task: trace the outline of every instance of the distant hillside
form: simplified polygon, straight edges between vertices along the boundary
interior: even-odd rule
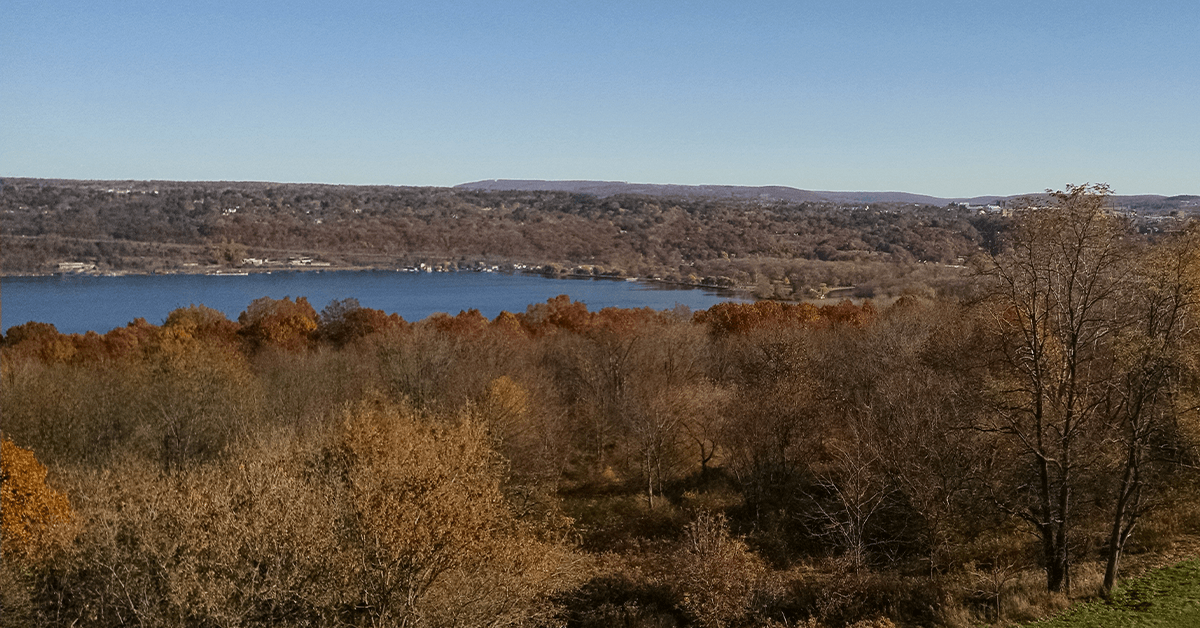
[[[424,267],[537,269],[551,275],[655,278],[675,284],[741,288],[760,296],[793,299],[827,296],[879,297],[906,294],[955,294],[971,288],[965,267],[974,254],[999,248],[1008,220],[1002,211],[983,211],[977,206],[1007,199],[998,197],[950,199],[895,192],[814,192],[782,187],[636,185],[610,182],[486,181],[451,188],[298,184],[255,182],[81,181],[7,178],[0,187],[0,274],[205,272],[315,267],[326,269]],[[1175,211],[1187,215],[1200,211],[1200,196],[1119,197],[1118,203],[1146,215],[1139,225],[1146,232],[1172,228]]]
[[[793,199],[816,198],[788,188],[679,187],[673,199],[645,192],[601,196],[605,184],[578,184],[577,192],[287,184],[257,182],[77,181],[9,178],[0,186],[0,271],[6,274],[69,272],[207,272],[319,266],[326,269],[415,267],[540,269],[544,274],[656,278],[677,284],[743,288],[779,298],[806,298],[835,290],[858,297],[951,291],[961,283],[964,262],[983,248],[994,247],[1005,223],[1001,216],[967,208],[890,203],[778,200],[785,193]]]
[[[488,191],[561,191],[594,195],[600,198],[619,195],[638,195],[689,198],[719,198],[780,200],[798,202],[818,202],[828,200],[819,193],[781,186],[767,186],[757,187],[722,185],[633,184],[624,182],[594,181],[491,180],[460,184],[455,188]]]
[[[999,196],[995,195],[949,198],[902,192],[868,192],[812,191],[783,186],[682,185],[633,183],[609,181],[563,181],[494,179],[460,184],[455,188],[482,191],[555,191],[588,194],[603,198],[611,196],[630,194],[676,198],[753,199],[796,202],[830,202],[840,204],[871,203],[894,203],[944,206],[950,203],[968,203],[972,205],[985,205],[1014,199],[1024,195]],[[1200,212],[1200,196],[1194,195],[1165,196],[1159,195],[1118,196],[1112,197],[1119,207],[1147,213],[1167,213],[1173,211]]]
[[[633,183],[604,181],[488,180],[459,184],[456,188],[486,191],[560,191],[589,194],[604,197],[626,194],[686,198],[725,198],[801,202],[867,203],[911,203],[943,206],[951,202],[969,202],[973,204],[984,204],[1012,197],[986,196],[967,198],[945,198],[902,192],[843,192],[803,190],[785,186],[682,185]]]

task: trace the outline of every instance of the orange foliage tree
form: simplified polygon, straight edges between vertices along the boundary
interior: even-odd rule
[[[175,329],[185,332],[192,337],[204,341],[208,344],[215,344],[233,346],[237,345],[237,335],[241,326],[236,322],[230,320],[220,311],[201,305],[193,305],[186,308],[178,308],[170,313],[163,324],[163,328]]]
[[[359,339],[391,329],[405,328],[408,323],[396,313],[389,315],[380,310],[362,307],[356,298],[348,298],[341,300],[332,300],[321,312],[317,335],[322,341],[340,347]]]
[[[293,302],[289,297],[279,300],[263,297],[253,301],[237,318],[242,327],[241,333],[249,342],[252,349],[258,349],[268,345],[294,351],[307,348],[314,333],[318,328],[318,315],[305,297],[299,297]]]
[[[70,521],[71,516],[70,506],[66,497],[48,486],[45,481],[47,473],[46,467],[37,461],[32,451],[19,447],[6,438],[0,441],[0,538],[4,557],[16,556],[29,557],[35,552],[41,536],[47,528]]]
[[[8,329],[4,344],[7,350],[6,354],[10,359],[24,357],[37,358],[47,363],[66,362],[75,356],[75,348],[67,336],[59,333],[56,327],[52,324],[31,321]]]
[[[489,327],[489,321],[477,310],[473,308],[465,311],[460,311],[458,315],[452,317],[443,313],[431,315],[427,320],[436,329],[440,332],[451,336],[463,338],[477,335]]]
[[[750,303],[727,302],[718,304],[705,311],[696,312],[693,318],[695,323],[708,324],[715,335],[722,336],[742,333],[764,327],[793,327],[831,325],[865,326],[875,318],[876,311],[869,301],[857,306],[847,299],[837,304],[818,307],[805,303],[791,304],[767,300]]]
[[[582,331],[591,325],[593,315],[588,312],[586,304],[579,302],[573,302],[568,295],[559,295],[553,298],[548,299],[546,303],[530,305],[525,313],[519,316],[524,326],[533,334],[544,333],[556,328],[574,331]]]
[[[760,327],[786,325],[797,326],[816,322],[821,316],[817,307],[807,304],[787,304],[774,301],[759,301],[754,303],[744,303],[726,302],[715,305],[705,311],[696,312],[693,318],[694,322],[709,325],[715,335],[724,335],[743,333]]]

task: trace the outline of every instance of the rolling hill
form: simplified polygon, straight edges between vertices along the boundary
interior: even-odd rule
[[[682,198],[703,198],[803,202],[829,202],[841,204],[868,203],[907,203],[925,205],[944,206],[950,203],[967,203],[971,205],[985,205],[1014,199],[1024,195],[997,196],[989,195],[949,198],[904,192],[884,191],[813,191],[781,186],[684,185],[568,180],[561,181],[493,179],[460,184],[455,188],[479,191],[555,191],[594,195],[600,198],[619,195],[639,195]],[[1112,198],[1119,207],[1145,213],[1168,213],[1172,211],[1200,211],[1200,195],[1165,196],[1161,195],[1117,195]]]

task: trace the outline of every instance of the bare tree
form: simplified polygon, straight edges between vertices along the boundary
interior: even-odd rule
[[[1128,313],[1136,319],[1117,336],[1116,375],[1109,404],[1110,429],[1114,432],[1113,472],[1111,525],[1106,555],[1106,570],[1101,592],[1107,597],[1114,586],[1124,548],[1142,516],[1156,505],[1155,493],[1179,460],[1182,440],[1176,430],[1176,416],[1182,409],[1176,399],[1180,382],[1189,372],[1187,356],[1196,332],[1195,312],[1200,296],[1200,244],[1192,234],[1183,234],[1142,254],[1125,301]]]
[[[1119,301],[1131,279],[1132,258],[1125,221],[1109,208],[1109,188],[1104,185],[1084,185],[1053,193],[1019,211],[1008,252],[992,257],[988,272],[995,281],[995,326],[999,343],[1000,368],[995,382],[994,413],[982,424],[983,429],[1006,436],[1023,461],[1016,496],[1003,505],[1032,525],[1040,538],[1049,591],[1070,590],[1069,535],[1075,520],[1073,496],[1089,463],[1087,449],[1106,420],[1104,415],[1113,384],[1111,343],[1119,330],[1128,323]]]

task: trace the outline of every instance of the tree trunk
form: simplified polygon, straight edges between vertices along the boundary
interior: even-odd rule
[[[651,450],[648,448],[646,452],[645,471],[646,469],[647,483],[648,507],[652,511],[654,508],[654,483]]]
[[[1122,549],[1116,546],[1116,540],[1114,537],[1111,542],[1107,560],[1105,573],[1101,591],[1102,598],[1110,599],[1112,591],[1115,585]]]
[[[1052,537],[1052,539],[1045,543],[1046,558],[1047,588],[1049,591],[1056,592],[1062,591],[1067,580],[1067,566],[1065,558],[1065,554],[1059,546],[1058,548]]]
[[[1136,522],[1136,513],[1140,500],[1140,494],[1138,490],[1138,451],[1135,443],[1130,446],[1117,501],[1114,509],[1112,525],[1107,553],[1106,568],[1101,593],[1105,600],[1109,598],[1115,585],[1124,546]]]

